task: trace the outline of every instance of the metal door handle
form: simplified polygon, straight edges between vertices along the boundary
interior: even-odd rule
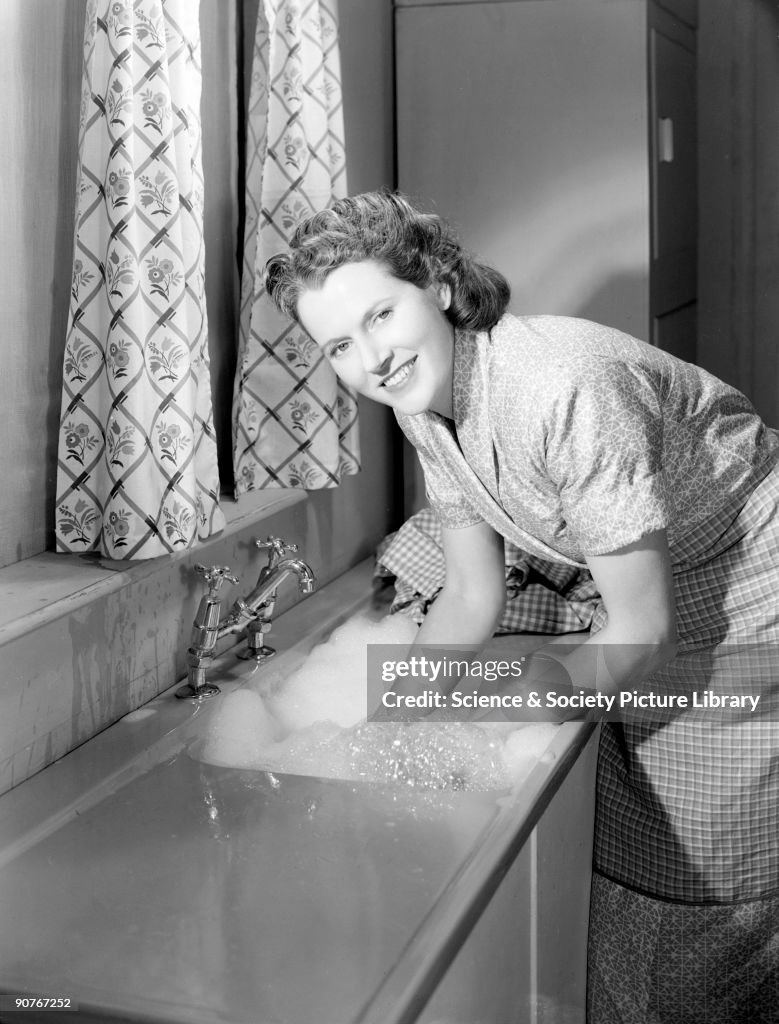
[[[663,163],[671,163],[674,159],[674,126],[672,118],[658,118],[657,135],[658,162]]]

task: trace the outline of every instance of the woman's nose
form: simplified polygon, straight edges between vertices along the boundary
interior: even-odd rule
[[[367,367],[370,373],[377,376],[384,377],[388,373],[392,363],[393,355],[390,351],[384,358],[378,357],[379,361],[372,359],[373,365]]]

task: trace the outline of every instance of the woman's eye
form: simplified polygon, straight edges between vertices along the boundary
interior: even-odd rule
[[[377,313],[374,319],[380,322],[388,319],[392,311],[389,309],[384,309]]]
[[[331,359],[344,355],[350,345],[349,341],[344,340],[331,347],[328,354]]]

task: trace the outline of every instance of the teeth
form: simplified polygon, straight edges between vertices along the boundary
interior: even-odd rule
[[[383,382],[385,387],[394,387],[402,383],[407,379],[411,372],[412,367],[412,363],[407,363],[401,367],[392,375]]]

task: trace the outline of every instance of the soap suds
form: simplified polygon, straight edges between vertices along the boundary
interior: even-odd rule
[[[286,680],[272,674],[254,677],[242,688],[225,695],[210,724],[200,757],[208,763],[240,768],[345,779],[399,784],[420,789],[488,790],[510,788],[544,757],[557,728],[554,724],[439,722],[425,720],[411,723],[367,722],[366,644],[411,645],[417,630],[416,623],[399,614],[376,621],[358,614],[339,627],[326,642],[319,644]]]

